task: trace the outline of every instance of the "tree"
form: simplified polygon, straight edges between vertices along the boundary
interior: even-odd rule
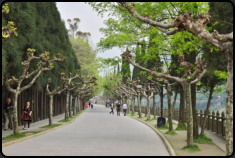
[[[126,60],[122,59],[121,73],[122,75],[122,82],[125,83],[127,82],[127,80],[124,76],[124,75],[129,74],[130,74],[130,66],[128,62]]]
[[[41,57],[38,57],[34,56],[34,54],[35,50],[29,48],[27,51],[28,59],[22,62],[23,68],[23,70],[21,76],[17,79],[16,77],[12,76],[12,78],[7,80],[5,83],[5,85],[10,92],[13,93],[14,96],[13,101],[13,113],[14,127],[14,131],[13,129],[14,134],[19,133],[18,123],[17,112],[17,100],[19,93],[31,87],[36,80],[43,71],[48,71],[52,69],[53,67],[53,61],[59,61],[61,62],[65,60],[66,59],[59,54],[59,58],[56,58],[49,60],[49,52],[46,52],[46,51],[39,56]],[[40,59],[40,62],[38,62],[38,68],[30,73],[26,71],[29,69],[30,61],[34,59]],[[29,84],[22,87],[21,86],[21,82],[22,84],[23,80],[27,79],[33,76],[34,74],[34,76],[30,83]],[[16,88],[15,89],[10,86],[16,85]],[[44,67],[47,66],[49,67]]]
[[[74,18],[73,20],[73,24],[71,19],[67,19],[67,21],[69,24],[70,30],[67,31],[70,32],[71,32],[70,36],[75,37],[75,32],[76,32],[78,28],[78,24],[80,21],[80,19],[78,18]]]

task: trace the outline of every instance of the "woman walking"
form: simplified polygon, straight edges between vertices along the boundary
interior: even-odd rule
[[[26,105],[23,110],[24,114],[23,118],[24,124],[24,126],[23,130],[27,129],[26,128],[26,122],[28,122],[28,130],[30,126],[30,122],[32,121],[31,113],[32,115],[32,110],[30,106],[30,102],[27,102]]]

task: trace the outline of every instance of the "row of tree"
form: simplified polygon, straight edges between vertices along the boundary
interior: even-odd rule
[[[105,38],[102,38],[98,44],[99,50],[103,51],[117,46],[122,49],[129,47],[129,50],[136,54],[130,54],[127,50],[122,56],[127,62],[132,64],[138,71],[142,70],[137,74],[143,83],[143,78],[150,75],[150,79],[155,78],[155,80],[167,80],[171,84],[174,82],[181,83],[174,87],[175,94],[180,93],[181,102],[180,107],[185,105],[184,102],[186,97],[187,123],[188,132],[187,137],[187,145],[192,145],[192,140],[193,136],[198,137],[198,126],[196,120],[196,87],[203,89],[210,92],[206,113],[207,114],[211,99],[217,85],[222,85],[227,78],[227,85],[226,90],[227,94],[226,107],[226,154],[230,156],[233,151],[233,128],[232,126],[233,114],[232,110],[233,106],[233,88],[232,84],[233,74],[233,42],[232,7],[231,3],[226,2],[222,3],[210,2],[211,3],[193,2],[184,3],[176,2],[155,2],[141,3],[143,2],[129,3],[123,2],[97,3],[91,2],[90,5],[100,14],[111,11],[113,16],[118,16],[117,20],[110,18],[105,22],[107,28],[99,29],[105,34]],[[162,63],[167,68],[166,72],[161,70]],[[139,53],[140,47],[147,51]],[[136,75],[136,70],[132,77],[132,82]],[[200,58],[204,59],[204,63],[200,61]],[[228,67],[224,66],[226,61]],[[145,43],[147,37],[148,43]],[[132,61],[132,55],[135,58]]]
[[[2,8],[2,13],[4,16],[2,19],[3,27],[8,20],[8,25],[3,28],[2,36],[3,54],[3,63],[2,82],[4,86],[2,88],[6,87],[8,91],[13,94],[13,119],[14,125],[13,129],[14,134],[19,133],[17,105],[18,95],[30,87],[34,87],[40,90],[42,90],[45,85],[48,97],[50,98],[49,113],[49,125],[52,125],[53,97],[56,94],[60,94],[65,90],[67,94],[65,113],[65,120],[67,120],[69,114],[71,117],[71,112],[68,108],[69,100],[75,97],[75,105],[79,104],[82,105],[88,99],[94,96],[96,83],[97,78],[86,75],[86,79],[81,73],[81,69],[74,51],[69,39],[68,34],[63,21],[61,21],[59,13],[56,7],[55,3],[16,3],[12,2],[10,3],[5,3]],[[16,32],[13,26],[17,27],[17,34]],[[76,107],[72,113],[76,114]],[[80,106],[78,106],[78,111],[81,111]],[[54,53],[48,53],[45,49]],[[27,48],[29,47],[32,47],[36,49]],[[75,74],[74,78],[71,74]],[[40,54],[39,52],[44,52]]]

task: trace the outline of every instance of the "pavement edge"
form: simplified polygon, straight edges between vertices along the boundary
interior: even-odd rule
[[[81,116],[81,114],[85,111],[83,110],[79,115],[69,122],[54,128],[41,132],[30,136],[25,137],[12,141],[4,143],[2,143],[2,148],[22,141],[32,138],[33,138],[38,136],[52,131],[58,129],[67,125],[73,122],[80,116]]]
[[[133,119],[138,120],[138,121],[143,123],[148,126],[158,134],[164,143],[166,147],[168,152],[170,155],[171,156],[176,156],[174,150],[168,141],[165,137],[166,136],[164,136],[156,129],[152,126],[145,122],[141,120],[139,120],[133,117],[129,116],[127,116]]]

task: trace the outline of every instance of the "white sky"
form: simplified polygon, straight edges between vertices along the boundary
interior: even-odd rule
[[[69,24],[66,22],[68,18],[69,19],[79,18],[80,22],[77,29],[83,32],[90,32],[91,34],[91,38],[94,45],[99,42],[100,38],[104,37],[103,36],[101,32],[99,32],[99,28],[104,28],[107,26],[103,24],[103,21],[108,19],[108,13],[104,13],[103,17],[102,19],[101,15],[97,16],[98,13],[95,11],[93,11],[91,6],[82,2],[56,2],[57,8],[60,13],[61,19],[63,19],[64,20],[66,24],[66,28],[69,29]],[[98,55],[99,57],[108,58],[112,58],[116,56],[121,57],[122,52],[117,47],[112,49],[104,52],[99,52]],[[130,65],[131,70],[132,72],[133,67],[134,66]]]

